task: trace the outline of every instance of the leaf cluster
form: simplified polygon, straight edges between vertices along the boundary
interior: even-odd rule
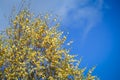
[[[48,16],[38,17],[34,17],[32,13],[28,10],[24,9],[26,10],[21,10],[20,13],[15,16],[15,18],[11,19],[11,23],[10,27],[6,29],[5,34],[6,35],[0,35],[0,65],[1,69],[0,72],[0,77],[1,79],[14,80],[18,79],[21,80],[65,80],[95,80],[96,77],[91,75],[91,72],[92,70],[88,72],[87,76],[84,76],[83,71],[84,73],[85,68],[81,69],[80,69],[78,63],[79,65],[80,61],[74,59],[75,56],[69,54],[69,50],[65,49],[62,45],[63,45],[66,39],[66,36],[63,36],[63,32],[61,32],[58,28],[58,23],[57,23],[53,26],[52,27],[48,26],[48,21],[47,23]],[[74,64],[77,63],[76,65]]]

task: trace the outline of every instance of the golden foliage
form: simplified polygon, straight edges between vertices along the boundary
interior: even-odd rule
[[[8,28],[6,30],[6,35],[2,35],[5,37],[0,36],[0,67],[4,67],[4,70],[0,72],[0,77],[1,79],[14,80],[18,79],[25,80],[34,80],[38,79],[51,80],[93,80],[96,78],[93,76],[91,76],[91,72],[90,74],[89,72],[87,76],[82,75],[85,69],[84,68],[82,69],[78,68],[79,65],[75,65],[75,61],[74,58],[75,56],[70,55],[68,50],[62,47],[63,44],[66,39],[66,36],[62,36],[63,32],[59,31],[58,28],[58,24],[54,25],[53,27],[49,27],[46,21],[47,21],[48,15],[44,17],[36,18],[27,10],[23,10],[13,19],[12,20],[12,25]],[[79,61],[76,62],[79,63]]]

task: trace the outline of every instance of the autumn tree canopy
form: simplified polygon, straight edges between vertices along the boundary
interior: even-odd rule
[[[69,52],[69,50],[64,47],[63,46],[64,43],[66,39],[66,36],[64,36],[62,31],[59,30],[59,25],[57,22],[53,25],[49,25],[48,16],[49,15],[41,16],[37,16],[35,17],[29,10],[25,9],[22,9],[16,16],[15,14],[13,19],[12,17],[10,24],[10,27],[6,28],[6,30],[0,34],[0,40],[0,79],[15,80],[94,80],[97,78],[96,77],[91,75],[92,70],[88,71],[88,75],[84,75],[83,71],[84,73],[85,68],[82,69],[78,67],[80,62],[79,60],[75,60],[74,55],[70,55]],[[53,18],[53,22],[55,22],[54,20]]]

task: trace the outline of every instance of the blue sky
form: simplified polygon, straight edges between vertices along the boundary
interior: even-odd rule
[[[118,0],[30,0],[31,7],[30,7],[32,11],[36,14],[42,13],[43,14],[47,13],[51,13],[54,15],[58,15],[61,20],[61,29],[65,32],[69,32],[68,38],[67,41],[72,40],[75,42],[70,45],[71,50],[71,54],[76,54],[78,55],[77,59],[78,59],[82,56],[81,68],[82,67],[87,66],[87,70],[88,69],[95,65],[97,66],[93,74],[97,75],[101,80],[119,80],[120,73],[120,64],[119,60],[120,52],[120,34],[120,5],[119,7],[120,1]],[[5,0],[0,0],[0,31],[6,29],[4,28],[8,26],[8,17],[11,13],[12,7],[16,5],[16,9],[19,10],[21,5],[21,0],[9,0],[11,1]]]

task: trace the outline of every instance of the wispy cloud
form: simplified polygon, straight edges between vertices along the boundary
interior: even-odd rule
[[[87,36],[87,35],[89,32],[90,31],[100,22],[102,21],[102,17],[103,15],[102,10],[104,6],[104,1],[102,0],[93,0],[95,1],[89,0],[81,0],[77,1],[64,1],[64,4],[55,12],[57,13],[63,17],[65,24],[67,24],[66,22],[68,22],[68,24],[72,21],[75,20],[73,21],[77,24],[79,24],[79,26],[78,25],[73,27],[73,28],[78,27],[79,27],[80,30],[81,26],[83,29],[83,34],[82,41],[84,41],[84,40]],[[84,25],[80,25],[81,21],[83,23],[81,24],[85,24]],[[83,20],[85,21],[82,21]]]

